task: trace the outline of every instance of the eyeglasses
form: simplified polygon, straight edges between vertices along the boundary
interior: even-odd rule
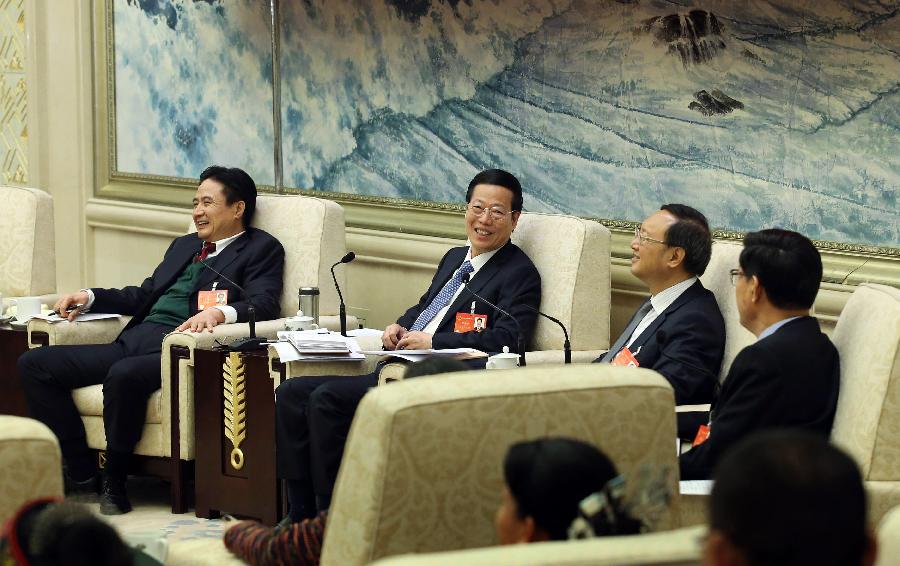
[[[668,245],[665,241],[659,240],[648,236],[643,233],[641,225],[635,228],[634,235],[639,241],[639,243],[643,245],[645,242],[649,242],[658,243],[664,245]]]
[[[506,211],[500,207],[495,206],[491,207],[485,207],[479,204],[470,204],[465,208],[479,218],[484,215],[485,211],[488,211],[491,218],[495,221],[502,221],[514,211]]]
[[[739,277],[743,277],[744,273],[739,269],[731,269],[729,273],[730,273],[730,277],[732,285],[736,286]]]

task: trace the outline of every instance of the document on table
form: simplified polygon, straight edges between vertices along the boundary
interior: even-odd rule
[[[76,316],[75,322],[87,322],[91,321],[116,318],[120,318],[121,315],[117,314],[103,313],[83,313]],[[52,324],[63,322],[67,322],[68,318],[63,318],[54,312],[53,314],[43,315],[36,315],[32,318],[37,319],[44,320]]]
[[[713,484],[713,480],[688,480],[679,482],[680,495],[710,495]]]
[[[279,342],[268,344],[275,349],[282,362],[303,361],[359,361],[365,359],[365,355],[360,352],[360,346],[354,338],[344,337],[338,333],[324,332],[316,330],[310,331],[278,331]],[[334,348],[339,343],[341,348]],[[321,347],[316,346],[321,343]]]
[[[488,356],[485,352],[471,348],[453,348],[451,349],[432,349],[384,351],[380,350],[363,351],[362,353],[368,355],[390,356],[400,358],[412,362],[420,361],[432,356],[451,357],[462,360],[470,359],[483,358]]]
[[[347,331],[349,337],[362,337],[371,336],[378,337],[382,336],[384,332],[383,330],[367,328],[363,328],[359,329],[352,329]]]

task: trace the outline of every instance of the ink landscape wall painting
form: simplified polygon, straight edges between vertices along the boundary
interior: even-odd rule
[[[281,111],[285,186],[378,198],[460,204],[467,181],[481,168],[500,167],[514,172],[526,186],[525,209],[615,220],[639,220],[666,202],[684,202],[702,209],[715,227],[743,232],[776,225],[798,230],[816,239],[892,248],[900,247],[900,150],[900,2],[820,0],[677,1],[547,0],[300,0],[281,3]],[[114,0],[117,172],[192,178],[210,161],[246,167],[262,183],[273,182],[272,78],[268,2],[249,1]]]

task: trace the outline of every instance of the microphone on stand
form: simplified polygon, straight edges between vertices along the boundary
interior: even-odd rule
[[[255,309],[249,295],[244,288],[201,259],[198,254],[197,261],[210,270],[232,285],[240,291],[248,304],[248,323],[250,336],[238,339],[229,344],[229,349],[233,351],[248,351],[264,349],[267,347],[262,344],[268,341],[266,338],[260,338],[256,336],[255,327]]]
[[[354,252],[350,251],[337,262],[331,266],[331,272],[337,292],[339,296],[339,315],[341,330],[341,336],[347,337],[346,305],[342,296],[341,290],[337,281],[334,269],[338,265],[352,262],[356,257]]]
[[[521,305],[554,322],[561,327],[564,334],[564,364],[571,364],[571,350],[569,336],[566,328],[562,322],[556,318],[546,314],[541,311],[523,303]]]
[[[482,297],[473,291],[468,285],[470,277],[469,272],[462,275],[462,283],[464,288],[472,295],[497,311],[511,319],[515,323],[517,330],[517,353],[520,357],[520,367],[526,367],[524,342],[520,324],[518,320],[506,311]]]

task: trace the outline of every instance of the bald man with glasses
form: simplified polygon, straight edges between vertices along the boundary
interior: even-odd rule
[[[714,296],[698,279],[704,272],[711,258],[712,236],[705,216],[694,208],[681,204],[667,204],[646,219],[636,229],[632,243],[631,272],[648,287],[651,296],[638,310],[608,352],[594,362],[637,366],[652,369],[663,375],[672,384],[677,405],[707,404],[712,402],[724,353],[725,325]],[[690,437],[696,430],[695,418],[703,419],[702,413],[699,417],[679,416],[679,437]]]

